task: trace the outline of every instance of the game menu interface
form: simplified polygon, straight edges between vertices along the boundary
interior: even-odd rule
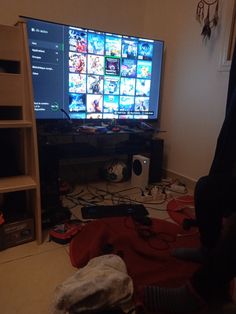
[[[60,119],[65,118],[65,111],[72,120],[74,119],[156,119],[158,115],[162,63],[163,55],[163,41],[159,41],[103,32],[37,20],[27,19],[28,38],[30,51],[34,93],[34,104],[37,119]]]

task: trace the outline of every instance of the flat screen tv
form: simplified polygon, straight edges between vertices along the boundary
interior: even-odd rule
[[[62,119],[85,120],[94,119],[98,120],[121,119],[133,120],[137,119],[148,120],[157,120],[160,102],[160,90],[162,71],[164,43],[162,40],[147,39],[139,37],[66,25],[24,17],[27,25],[28,40],[32,70],[34,101],[36,119]]]

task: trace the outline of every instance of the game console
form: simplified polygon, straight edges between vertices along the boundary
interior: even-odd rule
[[[149,174],[150,158],[140,155],[133,155],[132,164],[132,170],[131,183],[133,187],[138,187],[142,189],[143,191],[148,186],[149,178]]]

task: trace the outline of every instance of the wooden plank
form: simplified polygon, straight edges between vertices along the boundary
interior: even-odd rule
[[[3,120],[1,121],[0,119],[0,128],[25,128],[25,127],[27,128],[32,127],[32,123],[31,121],[17,120]]]
[[[25,92],[28,96],[28,103],[27,107],[30,113],[26,117],[31,119],[32,123],[32,133],[28,141],[33,151],[31,158],[28,162],[31,166],[32,176],[36,183],[37,187],[35,191],[35,201],[34,199],[35,210],[34,214],[35,220],[35,231],[36,239],[38,244],[42,243],[42,234],[41,211],[41,199],[40,190],[39,167],[37,137],[36,123],[34,111],[34,105],[33,88],[31,66],[29,52],[27,37],[27,30],[26,23],[22,23],[18,26],[20,26],[22,30],[24,41],[23,39],[24,47],[24,61],[22,69],[25,74],[25,78],[27,82],[26,87],[28,87]]]
[[[35,181],[30,176],[26,176],[22,175],[23,176],[17,176],[0,178],[0,193],[4,193],[16,191],[21,191],[26,190],[35,189],[37,185]]]

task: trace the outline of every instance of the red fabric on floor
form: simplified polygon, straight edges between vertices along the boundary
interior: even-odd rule
[[[90,259],[103,254],[103,249],[109,247],[113,247],[113,253],[118,254],[122,257],[126,264],[128,273],[134,281],[135,292],[137,287],[149,284],[155,284],[173,287],[185,282],[198,267],[195,263],[181,261],[171,256],[170,249],[183,246],[196,247],[199,245],[198,235],[184,235],[178,236],[183,230],[176,224],[157,219],[152,219],[152,225],[143,229],[142,225],[134,223],[131,217],[117,217],[115,218],[104,218],[88,223],[72,240],[70,244],[70,256],[72,265],[77,268],[84,267]],[[143,238],[140,234],[145,231],[151,238]]]
[[[168,213],[172,220],[178,224],[179,226],[183,226],[184,225],[184,221],[185,219],[190,220],[195,220],[195,218],[194,197],[190,195],[183,195],[185,196],[180,196],[173,199],[168,202],[166,209]],[[192,226],[191,228],[187,229],[182,229],[181,233],[184,234],[189,235],[198,233],[198,228]]]

